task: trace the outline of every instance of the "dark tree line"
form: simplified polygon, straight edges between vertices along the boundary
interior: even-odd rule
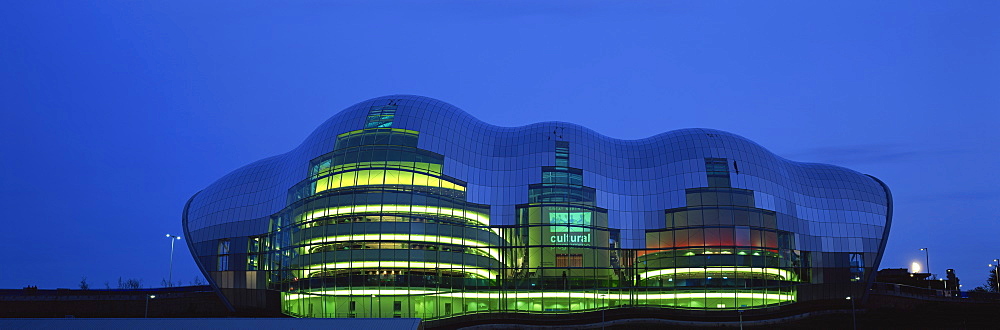
[[[141,289],[144,287],[142,279],[131,278],[125,279],[119,276],[117,283],[117,289],[129,289],[127,290]],[[82,276],[78,286],[80,290],[91,290],[91,285],[88,281],[86,276]],[[197,286],[206,285],[205,281],[199,276],[195,276],[192,281],[189,282],[190,285]],[[161,283],[163,287],[172,287],[175,285],[182,285],[182,282],[173,283],[163,280]],[[104,285],[105,289],[111,289],[111,284],[105,280]]]
[[[970,291],[977,292],[987,292],[998,293],[998,279],[997,275],[998,268],[994,267],[989,270],[989,274],[986,281],[985,281],[984,285],[977,287]]]

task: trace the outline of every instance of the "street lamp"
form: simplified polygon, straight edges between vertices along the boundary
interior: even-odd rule
[[[846,297],[846,299],[850,301],[851,301],[852,309],[852,315],[853,325],[853,329],[857,330],[856,314],[856,310],[854,301],[851,296]]]
[[[929,248],[921,248],[920,250],[925,252],[925,263],[926,273],[930,274],[929,261]]]
[[[165,234],[167,235],[165,236],[171,240],[171,242],[170,263],[168,277],[168,286],[171,287],[173,286],[172,279],[172,264],[174,248],[174,245],[176,241],[182,239],[182,237],[169,234]]]
[[[149,300],[152,299],[156,298],[156,296],[154,295],[146,295],[146,299],[145,308],[144,318],[148,318],[148,314]]]
[[[738,310],[739,316],[740,325],[740,329],[743,330],[743,316],[744,310]]]
[[[1000,259],[994,259],[993,261],[997,264],[991,264],[990,266],[991,268],[992,266],[997,277],[996,285],[997,283],[997,292],[1000,293]]]

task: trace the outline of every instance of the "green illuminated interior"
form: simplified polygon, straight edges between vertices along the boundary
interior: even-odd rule
[[[287,292],[281,295],[288,313],[295,316],[322,317],[409,317],[432,319],[475,313],[504,312],[543,313],[565,313],[633,306],[652,306],[687,309],[700,309],[733,310],[751,307],[772,306],[796,300],[793,292],[659,292],[637,293],[606,291],[587,291],[569,292],[561,291],[527,292],[484,291],[472,292],[441,291],[398,288],[392,289],[371,287],[346,290],[323,290],[304,292]]]
[[[299,254],[302,255],[314,253],[315,247],[330,243],[351,242],[376,242],[393,241],[410,242],[433,243],[455,245],[461,246],[481,252],[480,255],[488,256],[496,260],[501,260],[498,249],[487,247],[491,244],[484,242],[466,238],[429,235],[407,234],[396,234],[378,233],[376,234],[346,235],[338,236],[331,236],[315,238],[300,243],[306,245],[301,248]]]
[[[797,281],[797,276],[793,273],[787,270],[775,268],[747,267],[730,267],[708,267],[686,268],[673,268],[648,271],[640,273],[640,278],[644,279],[648,278],[665,277],[683,277],[692,275],[701,276],[709,276],[714,275],[718,277],[728,277],[728,276],[740,278],[767,277],[778,280],[793,281]]]
[[[530,185],[527,203],[515,205],[516,225],[490,227],[491,206],[470,203],[465,197],[465,182],[443,175],[443,155],[416,148],[418,132],[391,128],[395,107],[373,107],[369,122],[378,127],[340,134],[334,151],[310,161],[305,180],[290,189],[289,207],[272,217],[271,235],[265,243],[271,253],[258,264],[268,272],[268,288],[281,291],[284,313],[301,317],[409,317],[436,319],[474,313],[567,313],[635,306],[709,310],[731,310],[769,307],[796,301],[796,282],[805,282],[796,270],[787,246],[779,246],[786,236],[771,226],[774,211],[751,209],[753,202],[743,201],[734,218],[756,219],[740,226],[698,222],[704,208],[667,210],[667,228],[646,232],[646,248],[623,249],[619,230],[609,228],[608,211],[596,205],[595,189],[583,186],[583,171],[569,167],[569,143],[557,142],[556,165],[543,167],[542,182]]]

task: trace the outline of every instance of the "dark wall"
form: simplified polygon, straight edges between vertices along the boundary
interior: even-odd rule
[[[143,318],[146,311],[147,295],[153,295],[157,297],[148,300],[148,317],[228,317],[232,316],[219,297],[209,286],[196,286],[165,289],[130,290],[71,290],[67,289],[47,290],[28,289],[16,290],[0,290],[0,317],[11,318],[49,318],[53,317],[114,318],[124,317],[135,318]]]

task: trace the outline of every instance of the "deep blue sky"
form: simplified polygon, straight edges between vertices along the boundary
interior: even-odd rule
[[[180,214],[186,199],[221,176],[247,163],[292,149],[323,121],[346,106],[372,97],[398,93],[425,95],[449,102],[492,124],[511,126],[554,120],[578,123],[615,138],[640,138],[687,127],[717,128],[742,135],[791,160],[832,163],[877,176],[890,185],[896,201],[895,218],[882,268],[905,267],[923,257],[920,247],[930,247],[932,272],[955,267],[967,290],[983,283],[988,263],[1000,254],[1000,43],[1000,1],[874,2],[673,2],[507,1],[381,2],[301,1],[293,3],[238,1],[8,1],[0,13],[0,188],[4,227],[0,232],[0,288],[75,287],[83,275],[98,288],[122,276],[155,285],[167,277],[168,233],[181,234]],[[179,245],[173,277],[187,282],[200,275],[185,245]]]

